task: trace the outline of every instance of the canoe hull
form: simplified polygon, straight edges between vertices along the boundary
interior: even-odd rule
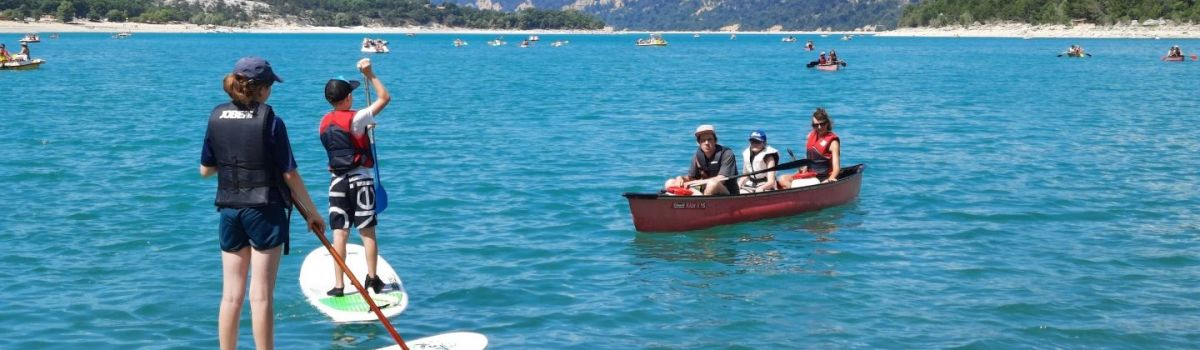
[[[840,64],[833,64],[829,65],[818,65],[815,67],[819,70],[824,71],[836,71],[840,69]]]
[[[626,193],[635,228],[643,232],[676,232],[702,229],[717,226],[787,216],[841,205],[854,201],[860,192],[864,165],[859,165],[843,168],[839,181],[801,188],[732,196],[674,196],[655,194]]]
[[[1185,61],[1185,57],[1181,56],[1176,56],[1178,57],[1164,57],[1163,59],[1164,61],[1173,62],[1181,62]]]

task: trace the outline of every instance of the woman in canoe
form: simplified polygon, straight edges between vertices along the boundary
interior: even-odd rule
[[[747,174],[774,167],[778,164],[779,152],[767,144],[767,136],[763,130],[759,129],[752,132],[749,137],[749,146],[742,152],[743,166],[743,173]],[[775,170],[767,173],[742,177],[739,181],[740,193],[749,193],[764,192],[776,189],[777,184]]]
[[[826,111],[822,108],[817,108],[812,115],[811,121],[812,131],[806,136],[806,158],[811,161],[811,165],[796,174],[783,175],[780,179],[780,187],[785,189],[791,188],[793,182],[802,178],[810,178],[814,176],[822,183],[829,182],[836,182],[840,169],[840,139],[833,131],[833,123]]]

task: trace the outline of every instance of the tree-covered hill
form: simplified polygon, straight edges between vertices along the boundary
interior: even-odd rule
[[[928,0],[904,9],[899,26],[913,27],[921,26],[970,25],[974,23],[1005,22],[1015,22],[1035,24],[1067,24],[1074,20],[1083,20],[1089,23],[1109,25],[1120,23],[1129,23],[1133,20],[1168,19],[1180,23],[1191,21],[1200,24],[1200,1],[1188,0]]]
[[[574,10],[538,9],[505,12],[452,4],[432,4],[427,0],[274,0],[254,1],[232,0],[0,0],[0,19],[38,18],[44,15],[51,15],[66,23],[77,18],[96,21],[159,23],[175,22],[232,26],[249,25],[259,21],[285,20],[292,23],[325,26],[381,25],[386,26],[425,25],[440,25],[454,27],[501,29],[601,29],[605,24],[593,15]]]
[[[822,28],[831,28],[837,30],[849,30],[866,26],[878,26],[894,28],[900,16],[902,6],[912,0],[452,0],[465,5],[510,11],[522,7],[532,7],[546,9],[576,9],[597,15],[615,29],[650,30],[715,30],[735,24],[742,30],[766,30],[776,26],[784,30],[814,30]]]

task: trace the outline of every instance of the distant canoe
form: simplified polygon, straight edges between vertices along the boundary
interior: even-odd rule
[[[34,59],[32,60],[12,61],[8,62],[0,63],[0,70],[27,70],[39,68],[41,64],[45,63],[45,60],[41,59]]]
[[[1185,57],[1183,56],[1175,56],[1173,57],[1163,57],[1162,59],[1163,61],[1174,62],[1181,62],[1185,61]]]
[[[843,168],[839,176],[839,181],[791,189],[730,196],[675,196],[653,193],[626,193],[622,195],[628,200],[635,229],[645,232],[674,232],[696,230],[717,226],[799,214],[805,212],[814,211],[849,203],[857,198],[861,189],[862,175],[866,165],[860,164]]]

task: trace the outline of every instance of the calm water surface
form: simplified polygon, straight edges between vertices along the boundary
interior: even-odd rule
[[[669,48],[637,48],[633,36],[551,36],[531,48],[485,46],[492,36],[464,36],[471,46],[455,49],[448,35],[386,35],[393,53],[372,58],[395,99],[378,121],[383,174],[393,200],[379,227],[383,253],[405,280],[413,301],[393,322],[408,339],[457,330],[484,332],[495,349],[1065,348],[1192,348],[1200,344],[1200,175],[1197,84],[1200,62],[1166,63],[1157,60],[1172,43],[1200,51],[1200,41],[857,38],[850,42],[812,36],[788,45],[775,36],[668,36]],[[237,58],[252,54],[267,57],[287,83],[276,85],[270,102],[288,125],[297,160],[318,205],[325,207],[327,179],[315,127],[326,109],[321,87],[330,76],[353,76],[359,35],[138,35],[122,41],[97,34],[68,34],[33,46],[34,55],[50,62],[36,71],[0,72],[4,114],[0,136],[0,222],[5,253],[0,255],[0,349],[205,349],[215,347],[221,277],[215,213],[211,204],[216,182],[197,177],[199,150],[209,109],[226,99],[218,83]],[[843,140],[843,162],[868,164],[861,197],[853,204],[804,215],[679,234],[635,233],[622,192],[654,190],[668,176],[682,173],[695,146],[690,131],[701,122],[715,124],[722,144],[741,150],[751,129],[764,128],[775,147],[800,150],[813,108],[827,107]],[[277,346],[283,349],[372,349],[390,344],[387,332],[378,324],[334,325],[304,301],[296,282],[303,255],[320,246],[313,235],[295,230],[292,255],[283,259],[276,296]],[[816,55],[801,50],[806,39],[837,50],[849,67],[833,74],[803,68]],[[1054,56],[1071,43],[1082,43],[1096,57],[1070,60]],[[244,316],[241,345],[252,345],[248,314]],[[14,45],[20,34],[3,34],[3,41]],[[567,47],[551,48],[552,40],[571,40]]]

